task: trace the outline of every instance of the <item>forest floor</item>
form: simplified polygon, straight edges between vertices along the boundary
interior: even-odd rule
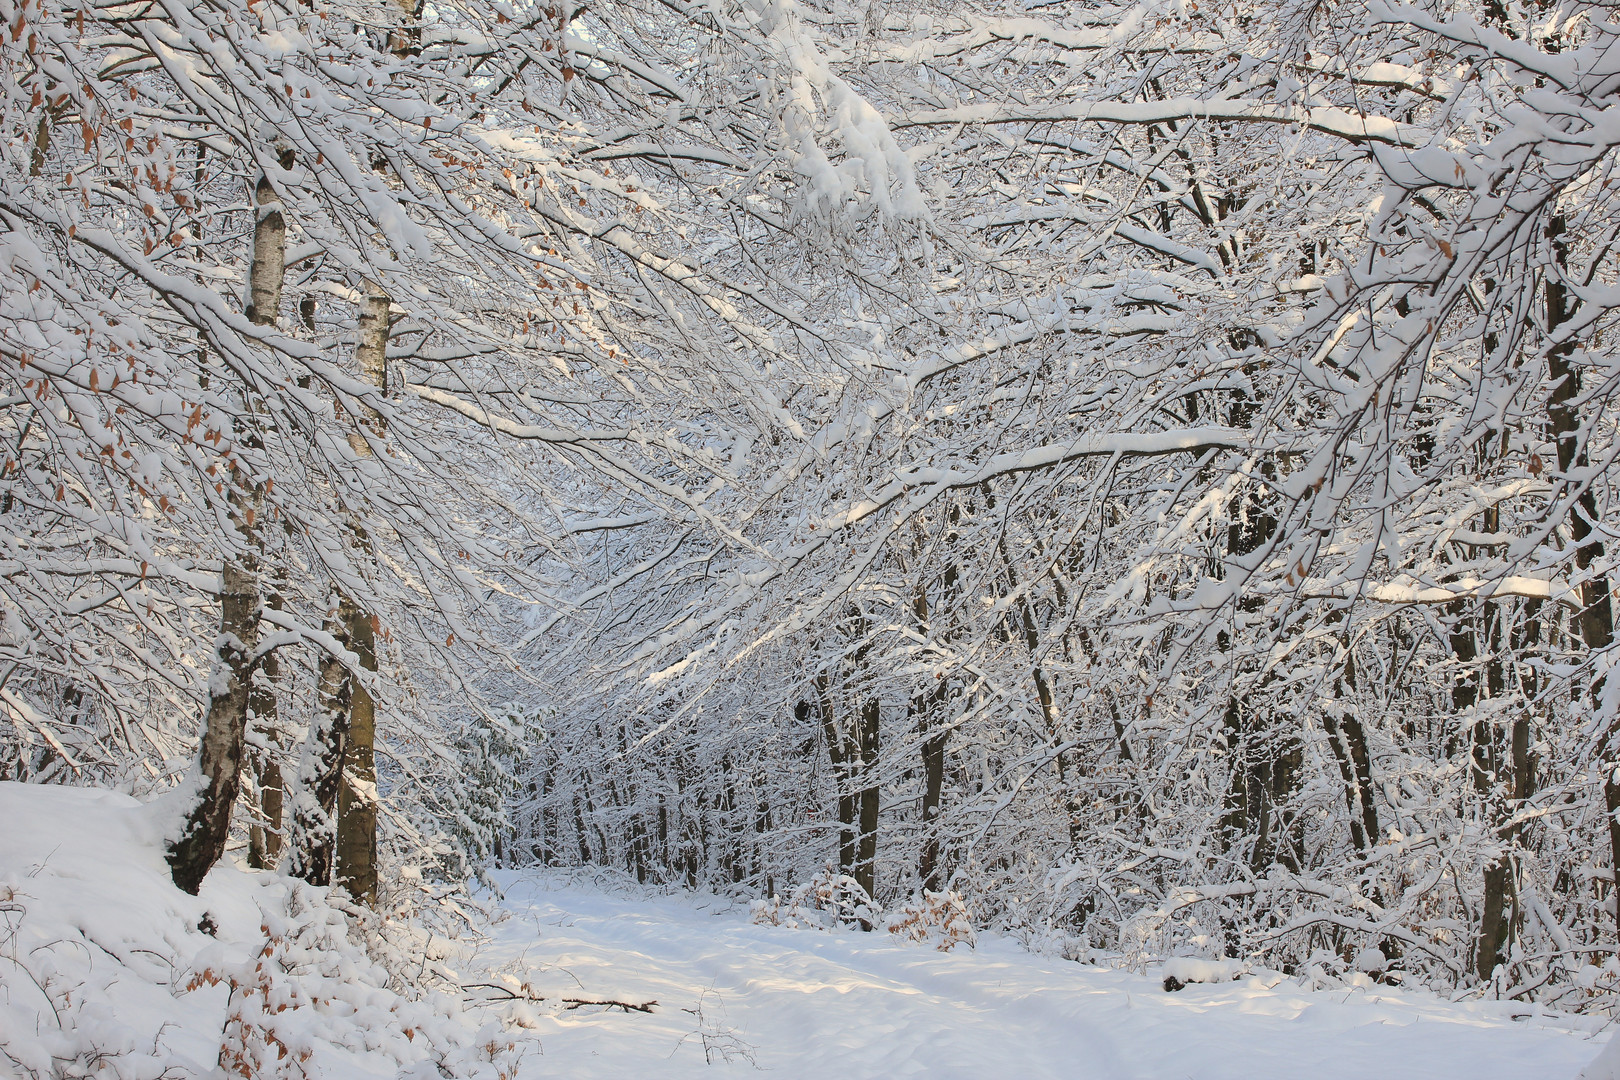
[[[1305,1080],[1499,1080],[1572,1080],[1609,1037],[1513,1002],[1452,1003],[1429,994],[1374,987],[1311,992],[1274,976],[1164,990],[1160,978],[1033,955],[1011,940],[987,935],[947,953],[895,941],[890,935],[752,925],[748,908],[714,896],[639,896],[545,876],[502,874],[506,918],[476,955],[479,962],[546,997],[659,1003],[651,1015],[598,1006],[540,1011],[531,1020],[543,1046],[541,1075],[577,1077],[696,1077],[763,1072],[791,1078],[1065,1078],[1069,1080]]]
[[[714,895],[672,894],[556,873],[501,873],[485,914],[462,921],[452,897],[441,902],[462,929],[448,936],[393,923],[364,950],[322,893],[283,877],[221,864],[192,898],[170,884],[161,853],[167,810],[108,792],[0,783],[0,1076],[170,1080],[238,1076],[334,1080],[626,1080],[766,1074],[795,1079],[929,1078],[1111,1080],[1334,1080],[1572,1080],[1610,1039],[1598,1018],[1554,1015],[1511,1002],[1459,1002],[1379,985],[1311,991],[1276,975],[1164,990],[1158,977],[1035,955],[993,934],[946,952],[881,933],[755,925],[747,905]],[[393,993],[401,974],[440,988],[424,997]],[[1591,1075],[1620,1080],[1620,1058]]]

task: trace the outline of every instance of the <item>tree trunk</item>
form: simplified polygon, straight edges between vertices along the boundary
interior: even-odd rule
[[[168,848],[167,859],[175,885],[195,896],[206,874],[223,855],[228,837],[231,813],[239,793],[247,715],[249,688],[255,664],[259,620],[258,569],[251,524],[238,520],[246,549],[240,556],[226,559],[222,575],[220,636],[216,639],[214,669],[210,679],[211,696],[196,771],[190,782],[196,786],[181,829]]]
[[[918,863],[919,882],[922,890],[938,892],[943,888],[945,875],[941,860],[941,849],[938,827],[944,779],[948,733],[944,714],[950,696],[947,683],[942,678],[926,692],[913,700],[921,740],[920,755],[924,781],[921,816],[924,833]]]
[[[944,888],[946,874],[942,863],[939,824],[949,731],[944,713],[950,700],[949,682],[941,670],[932,684],[913,699],[921,739],[920,754],[924,783],[921,816],[924,833],[918,861],[919,882],[922,890],[937,892]],[[919,587],[914,603],[919,632],[935,642],[949,642],[954,636],[950,622],[957,617],[954,609],[960,593],[960,572],[955,559],[961,510],[960,503],[953,502],[948,512],[948,525],[943,539],[948,560],[940,576],[941,593],[936,610],[930,613],[926,591]]]
[[[248,729],[252,735],[248,755],[257,795],[256,820],[250,829],[248,863],[251,868],[273,870],[278,866],[284,846],[285,779],[280,765],[286,750],[286,737],[279,722],[276,683],[280,673],[278,658],[273,653],[264,657],[248,694]],[[272,583],[265,606],[279,611],[284,605],[278,588]],[[272,572],[273,580],[281,575]]]
[[[392,301],[375,282],[367,280],[364,300],[358,316],[358,331],[356,347],[356,359],[363,379],[385,395],[387,391],[386,352],[390,328],[389,312]],[[359,456],[370,456],[371,451],[361,431],[350,432],[349,442]],[[364,423],[379,435],[385,430],[383,417],[374,410],[367,408]]]
[[[310,729],[301,764],[299,797],[293,813],[293,847],[289,869],[292,874],[316,886],[331,885],[336,844],[338,799],[349,735],[351,679],[343,660],[329,653],[321,655],[317,679],[317,717]],[[345,647],[352,603],[340,596],[337,609],[327,621],[327,628]]]
[[[941,861],[941,851],[938,827],[946,757],[947,731],[930,732],[929,725],[939,728],[944,717],[929,715],[941,713],[947,696],[941,686],[930,696],[931,700],[922,713],[919,725],[924,735],[921,750],[924,779],[922,816],[925,832],[918,868],[921,887],[928,891],[940,891],[944,886],[944,871]]]
[[[377,791],[375,761],[375,709],[373,700],[361,682],[345,670],[348,712],[337,799],[335,878],[356,899],[369,905],[375,903],[377,886]],[[364,304],[358,316],[356,357],[363,379],[386,393],[386,353],[389,336],[390,299],[374,281],[367,280]],[[377,672],[375,625],[373,616],[344,596],[339,605],[346,641],[364,671]],[[373,409],[367,409],[364,423],[380,436],[386,428],[383,417]],[[348,438],[359,456],[372,456],[363,432],[355,431]],[[356,523],[353,531],[363,548],[366,539],[363,527]]]
[[[253,238],[245,313],[253,324],[272,327],[277,321],[284,278],[286,229],[281,200],[266,176],[261,174],[255,186],[257,217]],[[288,151],[282,153],[280,161],[283,168],[290,168],[293,162],[292,153]]]
[[[1599,519],[1594,492],[1589,485],[1570,508],[1569,522],[1576,549],[1576,568],[1590,575],[1581,584],[1581,610],[1575,620],[1582,641],[1590,652],[1605,648],[1613,642],[1614,626],[1610,584],[1606,573],[1589,573],[1605,551],[1601,542],[1590,538]],[[1548,421],[1556,442],[1559,470],[1567,478],[1572,468],[1583,468],[1589,464],[1581,440],[1581,426],[1577,405],[1581,391],[1580,371],[1569,363],[1578,343],[1573,339],[1550,348],[1547,357],[1552,390],[1548,405]],[[1620,779],[1620,749],[1614,745],[1620,737],[1620,725],[1611,717],[1603,773],[1613,882],[1610,892],[1620,933]],[[1564,282],[1550,274],[1544,287],[1548,332],[1556,330],[1575,313]],[[1562,238],[1567,225],[1563,214],[1552,216],[1546,231],[1557,267],[1561,272],[1567,262],[1567,246]],[[1592,686],[1592,697],[1596,699],[1601,686]]]
[[[255,776],[258,798],[258,819],[250,830],[248,863],[254,869],[274,869],[279,862],[283,838],[284,780],[280,764],[281,734],[278,723],[276,694],[273,683],[279,673],[276,658],[272,655],[264,658],[260,668],[260,675],[251,685],[248,698],[249,728],[259,740],[249,751],[250,765]],[[280,607],[273,597],[270,607]]]
[[[846,875],[852,874],[855,863],[856,836],[855,832],[856,802],[853,790],[853,755],[836,720],[829,694],[831,677],[824,673],[814,679],[816,694],[816,706],[827,744],[837,791],[837,811],[840,829],[839,834],[838,864],[839,872]]]
[[[166,853],[174,883],[184,890],[196,895],[207,872],[222,857],[228,837],[232,810],[239,794],[260,619],[258,580],[262,553],[260,523],[264,493],[255,487],[245,501],[236,485],[230,498],[233,522],[244,546],[241,555],[227,558],[222,571],[221,631],[215,647],[214,672],[210,680],[211,697],[199,754],[196,800],[188,809],[178,837]],[[278,302],[285,268],[285,223],[279,210],[280,199],[262,174],[255,188],[259,210],[249,268],[250,296],[246,311],[251,322],[262,325],[275,321],[275,303],[256,305],[262,294]],[[249,418],[245,445],[263,445]],[[233,477],[233,486],[249,478],[240,474]],[[291,165],[290,154],[283,156],[284,165]]]
[[[375,761],[375,705],[367,690],[352,676],[343,659],[326,654],[320,661],[318,684],[318,718],[310,733],[302,771],[304,791],[295,815],[297,843],[292,872],[316,885],[340,884],[361,902],[374,904],[377,890],[376,841],[377,795]],[[358,321],[356,360],[365,379],[384,390],[390,299],[369,279]],[[327,628],[356,656],[362,671],[377,671],[373,617],[342,592],[337,593],[337,609]],[[357,456],[371,457],[370,445],[361,430],[351,430],[347,440]],[[382,416],[368,407],[360,423],[379,434],[385,429]],[[351,522],[351,531],[362,548],[367,537],[360,522]]]
[[[277,865],[282,847],[282,820],[284,805],[284,782],[279,760],[279,729],[277,721],[277,701],[272,681],[280,673],[274,655],[264,659],[261,676],[248,690],[249,723],[263,742],[250,753],[259,799],[259,821],[250,829],[249,865],[266,870]],[[257,211],[248,277],[247,318],[257,326],[273,326],[277,322],[285,274],[286,225],[281,200],[267,176],[261,174],[254,188]],[[291,150],[280,153],[278,162],[284,170],[293,165]],[[280,609],[280,597],[272,594],[268,606]]]
[[[1067,822],[1071,847],[1080,841],[1079,804],[1068,787],[1062,726],[1050,681],[1040,659],[1040,631],[1031,597],[1026,593],[1019,592],[1019,580],[1003,533],[996,545],[1003,566],[1009,596],[1019,593],[1020,630],[1029,655],[1031,679],[1045,727],[1055,749],[1054,767],[1063,799],[1063,809]],[[995,500],[992,486],[986,481],[982,486],[988,508],[994,508]]]
[[[1325,726],[1346,787],[1346,798],[1353,844],[1358,851],[1364,851],[1378,843],[1380,832],[1373,792],[1369,756],[1364,728],[1359,719],[1357,706],[1352,697],[1355,690],[1354,656],[1348,639],[1345,643],[1345,656],[1335,695],[1343,704],[1339,716],[1331,708],[1324,711]]]
[[[861,787],[858,793],[858,820],[859,830],[856,845],[853,877],[869,897],[875,898],[875,865],[880,798],[876,768],[879,750],[880,701],[874,699],[866,701],[861,711],[859,732],[857,737]],[[872,928],[863,921],[863,930]]]
[[[30,162],[29,176],[40,177],[49,152],[51,137],[50,114],[49,107],[42,108],[38,122]]]
[[[1263,876],[1275,862],[1292,871],[1299,870],[1303,828],[1293,805],[1303,761],[1303,746],[1296,732],[1285,729],[1258,699],[1258,692],[1275,676],[1268,674],[1241,701],[1235,692],[1228,699],[1224,714],[1225,743],[1231,758],[1232,776],[1221,821],[1223,844],[1229,847],[1253,834],[1248,863],[1253,873]],[[1279,524],[1265,493],[1269,485],[1247,484],[1228,502],[1229,525],[1225,551],[1230,559],[1252,555],[1273,538]],[[1229,392],[1228,425],[1249,430],[1261,411],[1261,401],[1241,389]],[[1231,335],[1232,348],[1238,352],[1258,342],[1252,331],[1242,328]],[[1261,462],[1261,474],[1267,482],[1275,480],[1275,464],[1269,459]],[[1249,597],[1238,602],[1245,612],[1259,611],[1259,598]],[[1252,670],[1252,661],[1244,660],[1237,671]]]
[[[912,710],[921,739],[920,754],[924,783],[921,816],[923,839],[918,861],[919,882],[922,890],[937,892],[943,888],[944,872],[941,864],[938,822],[942,795],[948,734],[944,713],[950,697],[948,684],[940,671],[932,684],[912,698]],[[933,623],[925,589],[919,587],[914,599],[913,609],[919,633],[935,640],[948,640],[950,635]],[[957,565],[948,563],[941,576],[942,593],[940,609],[947,617],[957,593],[959,574]],[[953,547],[956,536],[954,529],[946,534],[947,545]],[[954,506],[951,513],[952,525],[957,521]]]
[[[377,793],[374,751],[375,737],[375,713],[373,700],[358,680],[349,675],[349,719],[345,760],[339,792],[336,849],[336,880],[357,900],[370,906],[375,903],[377,887]],[[349,645],[358,657],[361,668],[371,673],[377,670],[374,629],[370,615],[354,607],[347,622]]]

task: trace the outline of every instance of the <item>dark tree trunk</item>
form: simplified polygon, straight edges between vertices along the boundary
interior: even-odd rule
[[[1040,632],[1032,600],[1027,592],[1020,592],[1018,577],[1003,534],[997,541],[997,549],[1002,563],[1009,595],[1018,593],[1021,636],[1029,655],[1031,679],[1045,728],[1054,748],[1054,767],[1064,799],[1064,811],[1068,819],[1071,846],[1078,842],[1078,805],[1067,790],[1067,774],[1062,726],[1050,681],[1040,659]],[[982,487],[988,507],[994,507],[995,501],[992,487],[987,481]]]
[[[858,736],[859,776],[861,786],[858,792],[858,827],[853,877],[869,897],[875,898],[875,874],[880,793],[877,781],[877,765],[879,749],[880,702],[874,699],[866,701],[861,711]],[[863,930],[872,928],[863,922]]]
[[[359,680],[348,674],[349,698],[347,742],[339,791],[336,843],[336,883],[344,887],[354,898],[368,905],[375,905],[377,886],[377,795],[374,751],[375,737],[375,710],[372,698]],[[356,654],[361,670],[374,673],[377,669],[374,627],[370,615],[351,606],[347,620],[349,648]]]
[[[938,824],[943,789],[948,733],[945,711],[950,700],[949,685],[942,670],[930,686],[912,698],[912,711],[917,721],[924,786],[921,810],[923,837],[918,863],[919,882],[923,890],[937,892],[943,889],[944,880]],[[948,641],[951,636],[943,625],[937,625],[930,610],[926,591],[919,586],[914,599],[913,610],[919,633],[936,641]],[[959,572],[955,562],[950,562],[941,575],[940,622],[952,618],[951,610],[958,592]],[[954,551],[957,536],[954,526],[959,522],[959,510],[954,505],[950,512],[950,527],[945,536],[946,549]]]
[[[840,873],[848,875],[852,874],[856,858],[856,803],[853,780],[854,753],[851,747],[847,746],[844,735],[837,721],[830,698],[830,677],[824,673],[814,680],[817,711],[827,745],[835,782],[839,828],[838,867]]]
[[[1252,687],[1241,701],[1236,693],[1229,697],[1224,714],[1225,741],[1231,761],[1232,777],[1222,818],[1222,835],[1228,847],[1252,835],[1254,841],[1247,860],[1253,873],[1264,875],[1275,862],[1294,872],[1299,869],[1303,837],[1294,804],[1304,753],[1298,734],[1279,725],[1258,696],[1261,687]],[[1260,485],[1247,484],[1228,502],[1229,523],[1226,548],[1228,559],[1250,556],[1271,540],[1279,524]],[[1261,402],[1242,389],[1229,393],[1228,425],[1238,428],[1251,428],[1261,409]],[[1251,330],[1234,331],[1230,342],[1235,350],[1243,350],[1259,341]],[[1247,612],[1259,611],[1259,601],[1248,597],[1239,603]],[[1275,478],[1272,462],[1263,461],[1260,469],[1267,480]]]
[[[943,712],[948,696],[942,680],[941,685],[930,691],[919,715],[919,729],[922,736],[921,755],[924,777],[924,791],[921,811],[924,833],[918,868],[922,889],[939,892],[945,884],[938,827],[944,777],[948,731],[943,730]]]
[[[30,177],[36,177],[42,175],[44,165],[49,152],[51,139],[50,108],[41,108],[30,161]]]
[[[1335,695],[1343,704],[1338,714],[1331,708],[1324,712],[1325,722],[1346,789],[1346,798],[1350,816],[1350,829],[1354,845],[1358,851],[1364,851],[1378,842],[1380,835],[1366,738],[1353,697],[1355,686],[1354,655],[1347,640],[1344,662]]]
[[[1576,568],[1591,575],[1581,583],[1581,609],[1575,620],[1580,637],[1589,652],[1604,648],[1613,642],[1614,624],[1610,585],[1607,573],[1590,574],[1590,568],[1604,555],[1603,544],[1592,538],[1599,517],[1595,496],[1589,485],[1569,509],[1569,524],[1576,547]],[[1556,442],[1559,470],[1567,479],[1572,468],[1579,469],[1589,464],[1582,442],[1577,402],[1581,392],[1580,370],[1570,363],[1577,343],[1572,339],[1548,349],[1548,373],[1552,386],[1547,417]],[[1613,881],[1610,898],[1620,901],[1620,785],[1615,776],[1620,769],[1620,730],[1610,727],[1603,774]],[[1549,275],[1544,288],[1548,330],[1555,330],[1573,316],[1575,307],[1563,282],[1555,275]],[[1561,272],[1567,263],[1566,220],[1562,214],[1552,216],[1546,230],[1555,263]],[[1620,903],[1615,902],[1617,929],[1620,933]],[[1601,687],[1594,685],[1591,690],[1595,699]]]
[[[1475,974],[1483,981],[1489,980],[1502,958],[1502,952],[1513,929],[1512,855],[1505,851],[1488,865],[1484,871],[1480,925],[1475,951]],[[1486,821],[1505,843],[1513,839],[1503,831],[1503,823],[1510,813],[1502,786],[1505,763],[1501,735],[1489,719],[1482,717],[1473,724],[1472,769],[1475,789],[1484,800]],[[1479,637],[1483,639],[1485,658],[1485,690],[1490,699],[1500,699],[1506,688],[1501,654],[1500,607],[1494,601],[1485,601],[1481,606]],[[1473,686],[1473,696],[1477,697],[1477,674]]]

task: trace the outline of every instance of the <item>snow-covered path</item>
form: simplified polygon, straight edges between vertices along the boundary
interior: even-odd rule
[[[1608,1037],[1576,1034],[1563,1020],[1524,1015],[1525,1008],[1501,1003],[1450,1004],[1424,994],[1371,990],[1307,992],[1290,982],[1269,988],[1252,979],[1165,993],[1155,979],[1029,955],[1009,941],[991,939],[947,954],[870,935],[752,926],[746,911],[710,897],[631,898],[541,877],[506,877],[506,918],[476,960],[514,978],[551,1003],[566,997],[660,1002],[652,1015],[594,1008],[557,1012],[550,1003],[528,1017],[544,1045],[542,1062],[527,1061],[522,1075],[619,1078],[708,1076],[761,1069],[785,1076],[853,1080],[865,1078],[1094,1078],[1098,1080],[1283,1080],[1573,1079]]]

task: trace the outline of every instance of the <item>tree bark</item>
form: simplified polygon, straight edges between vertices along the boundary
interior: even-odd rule
[[[856,845],[853,877],[870,898],[875,898],[875,866],[880,797],[876,776],[876,766],[879,750],[880,701],[870,698],[861,709],[858,743],[861,788],[858,793],[858,835]],[[863,922],[863,929],[872,929]]]
[[[281,209],[282,202],[267,177],[261,173],[255,186],[257,213],[248,280],[248,295],[244,312],[253,324],[273,327],[278,317],[285,270],[286,225]],[[292,165],[292,154],[285,151],[280,159],[284,169]]]
[[[938,823],[942,796],[948,734],[944,713],[950,697],[948,684],[941,671],[932,685],[912,697],[912,711],[917,720],[924,785],[921,813],[923,840],[918,860],[918,877],[922,890],[936,892],[943,888],[944,874],[941,862]],[[937,641],[950,640],[950,633],[937,624],[930,611],[926,589],[919,585],[914,598],[913,609],[919,634]],[[958,591],[959,573],[957,564],[948,562],[940,576],[941,592],[940,614],[948,619]],[[948,551],[955,548],[958,509],[953,506],[945,539]]]
[[[320,659],[317,680],[317,717],[309,732],[300,769],[300,791],[293,815],[293,841],[289,872],[315,886],[331,885],[336,844],[338,797],[349,734],[351,680],[343,660],[327,652]],[[345,646],[351,603],[342,596],[326,627]]]
[[[378,798],[375,763],[375,705],[369,693],[340,658],[328,655],[321,658],[319,678],[320,720],[311,731],[305,766],[306,797],[299,826],[300,844],[295,873],[314,884],[339,884],[361,903],[375,904],[378,881],[376,827]],[[358,322],[356,361],[365,380],[385,392],[390,299],[374,281],[367,280]],[[372,615],[340,591],[332,627],[335,636],[355,655],[361,671],[377,671],[375,623]],[[357,457],[373,456],[363,430],[352,430],[347,438]],[[368,406],[360,422],[380,436],[386,428],[382,415]],[[361,548],[366,544],[364,524],[351,520],[351,531]]]
[[[257,589],[258,562],[253,549],[252,526],[240,520],[237,528],[244,533],[244,553],[226,560],[222,576],[220,636],[216,640],[210,702],[193,783],[197,786],[177,838],[168,846],[167,859],[175,885],[188,893],[197,894],[205,875],[224,853],[229,831],[231,813],[239,793],[250,683],[255,665],[260,605]]]
[[[250,868],[273,870],[278,866],[284,846],[285,779],[281,763],[286,750],[286,736],[280,724],[276,684],[280,674],[277,656],[273,653],[264,657],[250,687],[248,701],[249,765],[255,780],[257,818],[250,829],[248,861]],[[272,571],[266,606],[274,610],[282,609],[283,601],[275,582],[283,579],[279,572]]]
[[[1247,860],[1253,873],[1263,876],[1275,862],[1296,873],[1299,869],[1303,826],[1293,804],[1303,763],[1303,746],[1296,732],[1285,729],[1257,698],[1259,690],[1275,677],[1269,674],[1241,700],[1234,692],[1227,701],[1223,721],[1226,746],[1231,757],[1232,775],[1221,821],[1223,841],[1227,848],[1253,834],[1253,844]],[[1230,559],[1251,555],[1272,539],[1279,525],[1264,485],[1247,484],[1228,501],[1229,523],[1225,550]],[[1245,389],[1230,391],[1227,422],[1234,428],[1251,429],[1263,405]],[[1237,353],[1259,342],[1253,331],[1242,329],[1232,332],[1231,345]],[[1261,473],[1266,481],[1275,481],[1275,463],[1268,459],[1261,462]],[[1245,612],[1259,611],[1260,601],[1252,596],[1238,602]],[[1252,670],[1250,660],[1239,665],[1239,671]]]
[[[841,874],[852,874],[855,862],[856,836],[855,830],[856,802],[853,790],[853,755],[837,722],[830,698],[830,676],[824,673],[814,679],[817,710],[827,744],[837,790],[837,809],[839,824],[838,868]]]
[[[375,282],[368,280],[363,303],[358,316],[358,330],[356,348],[356,358],[362,378],[384,394],[388,391],[387,380],[386,353],[390,329],[389,315],[391,300]],[[374,410],[367,408],[363,422],[379,435],[386,429],[383,417]],[[355,431],[349,435],[350,444],[359,456],[370,456],[371,451],[361,432]]]
[[[1591,573],[1591,568],[1605,553],[1601,542],[1590,538],[1599,519],[1594,492],[1589,485],[1569,510],[1569,524],[1576,547],[1576,567],[1589,575],[1581,584],[1581,609],[1575,620],[1580,637],[1590,652],[1605,648],[1613,642],[1614,625],[1610,583],[1606,573]],[[1550,348],[1547,355],[1548,373],[1553,388],[1548,403],[1548,421],[1555,440],[1560,472],[1567,478],[1572,468],[1583,468],[1589,464],[1581,438],[1581,426],[1577,404],[1581,391],[1580,371],[1570,363],[1578,342],[1573,339]],[[1617,934],[1620,934],[1620,774],[1620,749],[1614,745],[1620,738],[1620,724],[1611,717],[1608,733],[1603,781],[1610,849]],[[1574,305],[1562,280],[1557,273],[1549,275],[1543,290],[1549,334],[1574,315]],[[1550,218],[1546,232],[1559,273],[1567,266],[1566,219],[1561,213]],[[1595,701],[1601,686],[1594,683],[1591,693]]]
[[[281,832],[284,803],[284,783],[278,755],[277,700],[272,682],[280,672],[274,655],[263,660],[262,675],[248,689],[248,723],[264,743],[249,752],[258,794],[259,821],[249,831],[249,865],[262,870],[276,866],[283,845]],[[248,279],[248,295],[245,312],[250,322],[260,326],[274,326],[278,316],[285,274],[286,222],[281,210],[282,202],[267,176],[260,174],[255,186],[256,217]],[[284,170],[294,164],[291,151],[282,151],[278,160]],[[268,606],[280,608],[280,597],[272,595]]]
[[[354,898],[368,905],[375,904],[377,888],[377,793],[374,751],[375,735],[375,713],[373,700],[358,680],[349,675],[349,715],[345,761],[339,790],[336,847],[336,883],[343,886]],[[364,671],[377,671],[374,630],[370,615],[354,607],[347,622],[349,643]]]
[[[1345,643],[1345,656],[1335,696],[1346,703],[1337,717],[1331,709],[1324,712],[1326,724],[1345,785],[1352,839],[1357,851],[1363,851],[1378,843],[1380,832],[1371,776],[1370,759],[1365,732],[1352,697],[1356,690],[1354,656],[1348,639]]]
[[[278,864],[283,845],[284,780],[280,764],[281,738],[274,681],[279,673],[277,659],[271,654],[262,661],[259,674],[250,687],[248,701],[248,725],[260,741],[249,749],[249,759],[256,782],[258,801],[258,819],[250,830],[248,863],[254,869],[274,869]],[[272,597],[269,606],[279,608],[278,598]]]
[[[920,715],[919,726],[923,735],[921,754],[924,776],[924,791],[922,807],[922,817],[925,833],[918,866],[920,882],[924,890],[938,892],[944,887],[944,871],[941,860],[941,849],[938,826],[945,769],[947,734],[943,727],[943,706],[948,697],[942,684],[927,695],[929,699]]]
[[[36,130],[34,143],[31,154],[29,175],[34,178],[42,175],[44,165],[48,155],[51,141],[50,110],[46,107],[41,110]]]
[[[210,680],[210,702],[198,761],[197,794],[166,854],[176,886],[195,895],[205,875],[223,854],[228,837],[232,810],[239,794],[260,619],[259,574],[262,554],[260,526],[264,493],[255,486],[246,498],[239,494],[246,475],[233,475],[232,519],[244,547],[240,555],[227,557],[222,572],[221,631],[216,643],[214,670]],[[285,268],[285,223],[279,210],[280,199],[262,174],[255,188],[259,210],[249,268],[250,295],[247,313],[250,321],[262,325],[273,322]],[[246,446],[263,446],[251,416],[244,418]],[[267,306],[259,303],[261,296],[276,298]],[[282,163],[291,165],[290,154],[285,154]]]

